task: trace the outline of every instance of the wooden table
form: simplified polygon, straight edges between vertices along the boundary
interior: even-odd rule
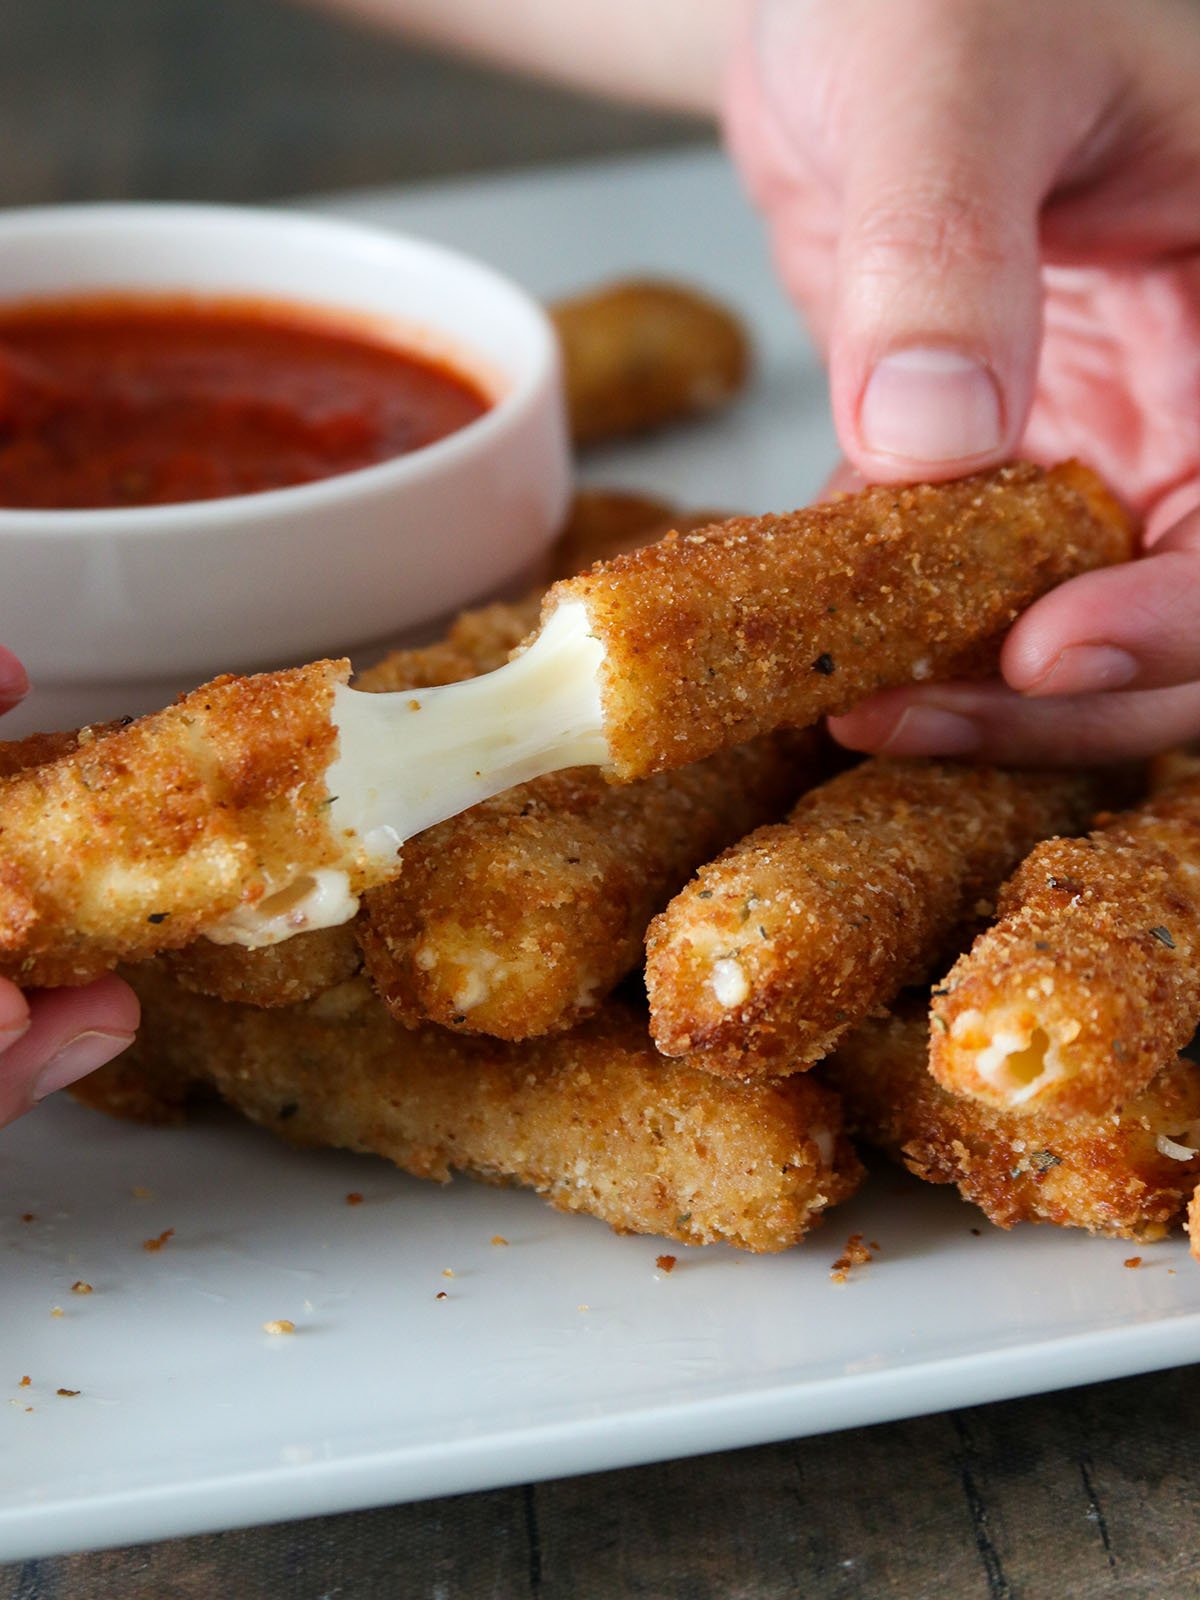
[[[789,1594],[815,1600],[1162,1600],[1200,1594],[1200,1368],[1189,1368],[1037,1398],[692,1460],[285,1525],[0,1567],[0,1600],[397,1600],[511,1600],[615,1600],[760,1600]],[[0,204],[149,197],[246,201],[659,146],[696,137],[695,124],[599,105],[434,58],[268,0],[9,0],[0,55]]]

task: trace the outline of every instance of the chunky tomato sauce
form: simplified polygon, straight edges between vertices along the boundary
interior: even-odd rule
[[[438,362],[285,306],[251,302],[114,297],[37,304],[0,312],[0,507],[63,509],[151,505],[256,493],[333,476],[414,451],[461,428],[488,410],[489,400],[473,382]]]

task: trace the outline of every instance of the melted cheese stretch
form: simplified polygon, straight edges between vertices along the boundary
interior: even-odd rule
[[[604,764],[608,759],[599,683],[604,647],[589,633],[586,609],[579,601],[559,605],[529,647],[500,669],[461,683],[421,690],[375,694],[339,687],[334,694],[333,719],[339,737],[337,757],[328,770],[330,832],[344,844],[347,859],[370,868],[393,863],[404,840],[508,788],[565,767]],[[207,935],[215,941],[252,947],[274,943],[300,932],[347,922],[357,908],[347,869],[325,868],[276,885],[263,901],[240,908]]]

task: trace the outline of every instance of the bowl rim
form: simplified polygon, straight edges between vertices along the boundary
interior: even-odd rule
[[[9,236],[36,227],[51,237],[81,223],[115,229],[135,223],[201,228],[210,223],[275,227],[295,238],[305,233],[379,252],[395,251],[452,265],[473,275],[527,318],[532,341],[530,367],[478,417],[442,438],[402,455],[305,483],[256,492],[147,506],[45,509],[0,507],[0,539],[31,536],[75,539],[101,535],[146,539],[182,530],[220,532],[236,512],[269,517],[289,509],[332,509],[347,497],[393,491],[405,483],[455,466],[457,459],[484,449],[540,400],[545,384],[561,376],[561,353],[546,308],[525,288],[487,263],[467,253],[416,234],[284,207],[153,201],[93,201],[11,208],[0,214],[0,252]],[[68,290],[24,297],[22,303],[69,298]],[[303,308],[303,298],[280,295],[280,304]],[[239,290],[213,291],[211,299],[239,298]],[[163,284],[163,296],[189,293],[184,287]],[[133,289],[131,296],[153,298],[155,289]],[[252,298],[270,303],[270,290],[255,292]],[[452,326],[436,330],[454,338]],[[347,303],[343,309],[352,316],[357,308]],[[336,313],[336,299],[327,308]]]

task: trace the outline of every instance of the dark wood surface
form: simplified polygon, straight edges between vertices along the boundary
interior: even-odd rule
[[[1200,1369],[1192,1368],[1043,1397],[738,1452],[420,1504],[0,1567],[2,1600],[511,1600],[615,1600],[626,1595],[658,1600],[1096,1600],[1167,1600],[1200,1594]],[[696,125],[606,106],[453,63],[271,0],[0,0],[0,204],[149,197],[250,201],[646,148],[696,137]]]

